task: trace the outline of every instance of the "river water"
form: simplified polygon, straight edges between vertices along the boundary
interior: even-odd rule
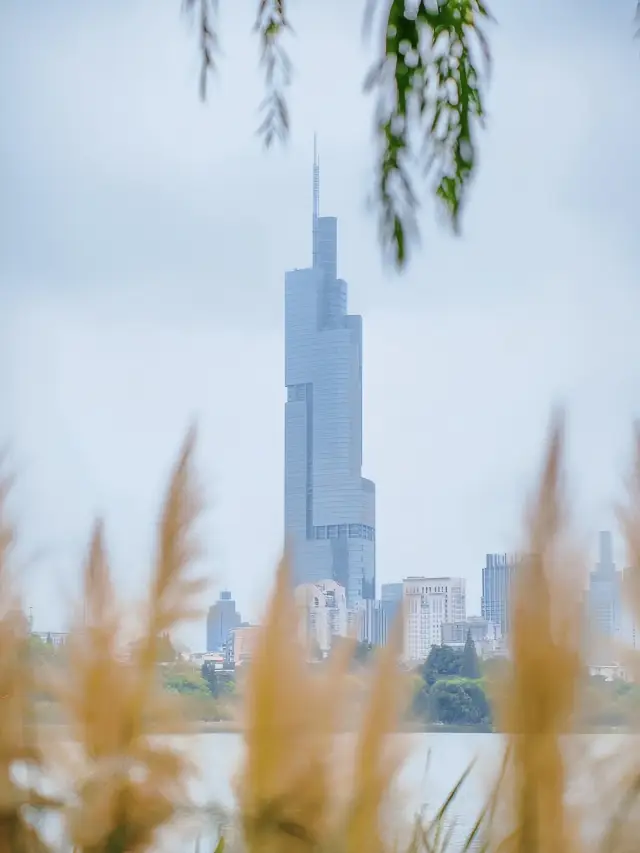
[[[478,759],[475,767],[456,800],[456,816],[461,823],[472,825],[483,804],[485,796],[500,765],[502,738],[493,734],[438,734],[392,735],[405,758],[397,782],[398,792],[409,816],[424,806],[438,808],[472,761]],[[227,807],[233,807],[233,776],[241,761],[243,748],[241,735],[215,733],[193,736],[183,742],[194,758],[200,771],[196,789],[198,799],[213,800]]]
[[[470,764],[474,766],[448,813],[455,826],[454,839],[464,839],[473,826],[485,803],[499,772],[504,748],[503,738],[498,734],[463,733],[392,734],[390,741],[405,757],[395,785],[394,801],[406,827],[419,810],[431,815],[439,808]],[[178,745],[192,757],[199,771],[192,787],[195,802],[219,805],[224,810],[232,811],[234,806],[233,781],[243,755],[243,736],[233,733],[207,733],[176,739]],[[599,834],[603,817],[602,793],[607,782],[605,772],[613,766],[611,755],[635,760],[640,769],[640,742],[636,736],[611,734],[594,736],[571,736],[565,740],[573,755],[589,756],[588,770],[582,772],[569,797],[587,804],[587,814],[591,813],[593,823],[586,827],[587,835]],[[168,849],[209,851],[213,849],[214,836],[195,828],[192,840],[201,836],[202,844],[199,848],[195,843],[169,843]],[[344,751],[341,744],[334,761],[348,763],[349,743],[353,744],[353,737],[345,734]],[[60,830],[60,823],[57,828],[50,824],[45,834],[57,836]],[[596,759],[604,763],[595,765]]]
[[[407,826],[420,809],[433,816],[471,763],[472,769],[448,812],[449,820],[455,823],[454,839],[465,840],[485,805],[498,776],[504,754],[504,740],[499,734],[463,733],[421,733],[409,735],[401,734],[391,736],[406,756],[397,780],[394,803],[398,803]],[[583,816],[582,827],[585,837],[591,841],[600,836],[610,813],[607,794],[622,771],[635,766],[636,775],[640,770],[640,738],[636,735],[606,734],[602,735],[572,735],[564,739],[564,746],[574,773],[567,795],[568,801],[580,804]],[[216,733],[200,735],[188,739],[188,747],[201,770],[195,793],[198,800],[215,801],[228,808],[233,808],[233,776],[242,757],[243,748],[241,735]]]

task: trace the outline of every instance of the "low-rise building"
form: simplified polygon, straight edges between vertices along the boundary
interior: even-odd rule
[[[256,644],[260,639],[261,626],[253,625],[246,625],[230,630],[225,651],[226,663],[233,666],[238,667],[243,665],[251,660],[255,651]]]
[[[38,632],[32,631],[31,635],[45,643],[57,647],[63,646],[67,642],[69,635],[67,632]]]
[[[481,617],[475,616],[471,616],[466,619],[442,624],[442,643],[446,645],[465,644],[468,633],[471,633],[472,639],[476,645],[489,641],[501,639],[502,634],[500,626]]]
[[[215,669],[220,670],[224,669],[225,663],[225,655],[218,652],[197,652],[193,653],[189,653],[188,658],[189,662],[195,666],[202,667],[205,663],[213,665]]]

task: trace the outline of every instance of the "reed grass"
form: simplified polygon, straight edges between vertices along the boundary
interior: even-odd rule
[[[438,853],[476,849],[494,853],[627,853],[640,839],[640,760],[626,748],[603,764],[589,754],[569,748],[566,736],[578,728],[583,679],[585,561],[572,528],[565,481],[564,419],[558,414],[552,422],[538,480],[526,509],[521,550],[527,556],[516,577],[511,617],[510,662],[501,680],[492,682],[494,713],[502,735],[503,755],[498,771],[485,772],[486,803],[465,838],[454,832],[452,813],[470,775],[484,770],[469,767],[433,814],[421,812],[412,824],[404,826],[395,781],[411,741],[388,736],[399,729],[416,677],[399,667],[404,631],[401,618],[367,672],[358,671],[359,684],[366,683],[366,701],[353,707],[352,642],[340,643],[324,666],[312,666],[300,631],[288,560],[282,560],[262,624],[260,640],[244,678],[241,721],[245,750],[234,784],[237,805],[228,832],[216,841],[219,853],[225,843],[248,853]],[[162,504],[146,600],[133,614],[118,595],[101,520],[91,532],[64,666],[47,668],[30,655],[19,578],[12,562],[17,533],[9,518],[10,480],[0,479],[0,853],[54,852],[35,828],[33,809],[54,811],[61,816],[66,837],[56,846],[82,853],[141,853],[158,847],[166,830],[195,808],[189,789],[196,770],[187,750],[161,735],[189,729],[190,710],[181,697],[163,690],[157,666],[160,639],[185,621],[200,616],[205,583],[195,569],[200,552],[196,529],[202,499],[194,473],[195,432],[191,431],[181,449]],[[624,576],[629,605],[640,620],[640,431],[637,427],[627,501],[618,511],[631,569]],[[67,737],[63,750],[52,748],[34,717],[36,694],[45,689],[55,697]],[[597,834],[584,837],[585,810],[570,795],[579,774],[596,774],[603,790],[595,801],[602,827]],[[38,781],[51,775],[66,779],[58,798],[44,796]],[[34,770],[33,784],[17,784],[16,769],[27,765]],[[353,731],[345,747],[344,729]]]

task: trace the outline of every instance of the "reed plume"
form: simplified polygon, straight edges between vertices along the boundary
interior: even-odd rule
[[[632,469],[627,481],[627,502],[617,508],[617,517],[624,537],[627,561],[627,567],[624,573],[624,594],[631,615],[637,623],[640,618],[640,423],[636,423],[634,430],[634,451]],[[640,668],[636,674],[640,677]]]
[[[569,774],[560,738],[572,729],[581,670],[580,641],[582,634],[582,581],[568,545],[567,506],[563,488],[564,431],[562,417],[557,414],[552,424],[540,480],[527,514],[525,555],[514,576],[510,634],[511,667],[508,682],[497,695],[495,711],[500,729],[507,734],[506,764],[499,793],[500,807],[490,828],[493,844],[503,853],[569,853],[578,846],[575,824],[565,803]]]
[[[390,789],[404,756],[398,747],[390,746],[388,735],[396,730],[405,709],[410,691],[410,683],[407,678],[403,678],[398,666],[403,640],[403,624],[402,613],[391,628],[388,644],[379,650],[375,667],[372,676],[372,683],[356,746],[351,802],[347,811],[347,818],[343,827],[345,853],[359,853],[362,849],[372,853],[382,853],[386,846],[389,833],[384,831],[385,807],[389,802]]]
[[[635,752],[623,750],[609,758],[608,763],[614,767],[610,772],[611,782],[605,793],[611,814],[603,840],[603,848],[620,851],[637,849],[637,839],[640,835],[640,766]],[[635,626],[640,624],[640,422],[634,425],[633,460],[627,483],[627,498],[625,503],[617,506],[617,516],[625,543],[626,565],[623,575],[623,602],[628,616]],[[635,682],[640,681],[640,652],[628,650],[620,656]]]
[[[183,730],[186,722],[182,698],[163,689],[158,671],[159,643],[181,622],[201,613],[197,601],[207,584],[191,572],[199,551],[195,528],[202,501],[192,471],[196,433],[190,431],[176,463],[162,507],[149,589],[136,643],[126,644],[126,609],[116,592],[101,521],[95,523],[83,568],[83,586],[63,669],[55,686],[79,756],[72,766],[72,793],[66,813],[69,838],[76,853],[142,853],[154,847],[159,833],[189,806],[188,784],[192,767],[185,752],[152,735]],[[353,642],[339,643],[328,660],[313,666],[301,635],[287,557],[283,558],[246,679],[244,701],[245,757],[235,784],[245,853],[396,853],[388,826],[399,818],[387,812],[392,784],[404,756],[388,739],[402,716],[411,681],[397,666],[403,635],[401,619],[392,629],[388,645],[378,651],[370,673],[367,698],[353,735],[353,753],[337,742],[347,720]],[[508,675],[496,690],[494,714],[506,741],[504,761],[496,787],[464,846],[464,851],[484,833],[485,850],[494,853],[576,853],[585,847],[579,835],[579,816],[566,804],[573,770],[561,739],[574,729],[582,669],[583,571],[571,539],[563,477],[564,425],[559,415],[552,422],[542,471],[527,513],[523,557],[513,576]],[[61,804],[15,782],[15,767],[26,763],[42,775],[45,769],[32,712],[40,675],[34,669],[20,589],[12,563],[15,531],[6,513],[10,482],[0,479],[0,853],[44,853],[46,846],[28,819],[29,808],[59,808]],[[640,768],[632,754],[624,771],[617,772],[613,815],[602,844],[607,853],[632,853],[640,833]],[[624,585],[637,623],[640,618],[640,425],[635,432],[635,457],[626,505],[618,511],[629,558]],[[443,853],[453,841],[447,817],[468,770],[431,821],[418,820],[405,853]],[[343,791],[336,783],[336,762],[348,765],[349,784]],[[602,795],[599,816],[609,807]]]
[[[329,815],[330,789],[328,757],[334,746],[332,740],[340,711],[342,682],[349,662],[346,646],[331,662],[334,678],[320,678],[312,674],[306,659],[306,648],[300,637],[296,604],[292,593],[289,565],[286,558],[281,561],[259,641],[252,660],[245,688],[244,738],[246,747],[246,758],[236,783],[243,835],[249,853],[312,850],[322,843]]]
[[[71,729],[71,734],[81,748],[82,764],[76,768],[76,803],[68,813],[69,834],[74,848],[85,853],[132,853],[149,848],[160,828],[168,824],[187,800],[186,785],[191,767],[186,755],[150,738],[153,733],[176,731],[185,721],[177,698],[162,690],[157,672],[158,637],[195,613],[194,596],[204,588],[204,582],[189,575],[197,551],[193,528],[199,507],[198,494],[193,480],[192,463],[195,435],[190,431],[171,479],[160,519],[157,548],[141,638],[128,650],[124,643],[122,602],[118,601],[106,553],[102,525],[95,525],[83,573],[84,581],[83,600],[68,647],[68,668],[59,692]]]
[[[246,757],[236,785],[244,840],[249,853],[332,849],[381,851],[383,844],[380,823],[381,810],[399,760],[388,752],[387,734],[395,728],[404,693],[400,688],[397,661],[402,632],[399,625],[389,646],[381,652],[374,672],[370,697],[357,740],[349,790],[340,796],[335,784],[335,761],[341,757],[335,741],[343,726],[348,672],[354,649],[353,642],[341,642],[325,664],[319,667],[308,664],[305,643],[301,640],[287,559],[281,562],[259,643],[252,660],[246,686],[244,730]]]
[[[51,799],[43,796],[31,786],[22,786],[15,781],[16,768],[20,765],[37,774],[41,773],[43,762],[33,715],[33,695],[37,687],[29,640],[29,630],[12,559],[16,538],[15,528],[9,517],[8,503],[11,487],[11,480],[4,475],[0,479],[0,853],[33,853],[47,848],[26,814],[28,808],[51,808],[58,804]]]

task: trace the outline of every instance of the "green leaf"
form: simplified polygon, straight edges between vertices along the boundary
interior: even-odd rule
[[[276,137],[283,141],[288,137],[290,125],[289,116],[284,91],[290,84],[292,76],[292,67],[288,56],[282,46],[282,41],[287,32],[292,32],[287,15],[284,0],[259,0],[258,10],[253,31],[258,33],[261,44],[261,54],[260,63],[265,75],[266,95],[260,107],[263,116],[257,131],[258,135],[262,137],[265,147],[270,147]]]
[[[207,96],[208,78],[216,69],[215,55],[219,52],[219,47],[217,31],[218,0],[183,0],[183,8],[187,13],[196,14],[198,19],[197,24],[201,62],[199,89],[201,100],[205,101]]]
[[[490,70],[490,47],[480,25],[491,18],[486,6],[478,0],[441,0],[436,4],[422,0],[411,10],[404,0],[391,0],[386,25],[383,56],[375,61],[365,80],[365,90],[377,95],[376,127],[379,149],[376,181],[380,236],[384,249],[389,251],[397,268],[405,267],[410,242],[417,237],[418,195],[413,186],[414,167],[421,164],[425,173],[434,175],[433,193],[454,233],[460,233],[462,213],[468,189],[476,168],[476,130],[484,118],[484,103],[481,82]],[[475,56],[480,53],[483,67]]]

